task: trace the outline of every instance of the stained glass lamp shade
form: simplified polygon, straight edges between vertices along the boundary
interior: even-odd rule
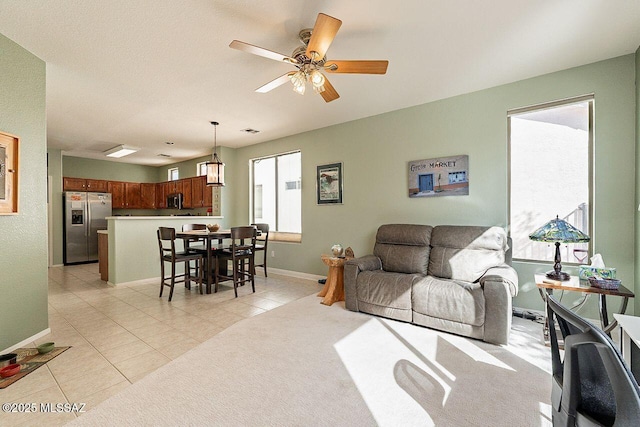
[[[551,279],[563,281],[569,280],[570,276],[566,273],[561,271],[562,269],[560,251],[560,243],[585,243],[590,241],[590,237],[567,222],[556,217],[529,235],[529,238],[534,241],[551,243],[555,243],[556,249],[555,248],[554,270],[547,273],[546,276]]]

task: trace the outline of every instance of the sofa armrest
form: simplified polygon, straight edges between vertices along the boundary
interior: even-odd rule
[[[506,285],[512,297],[515,297],[518,293],[518,278],[517,273],[514,268],[506,264],[488,269],[485,273],[479,280],[480,284],[484,287],[486,282],[501,282]]]
[[[507,344],[512,320],[512,298],[518,293],[518,277],[516,271],[511,267],[507,265],[491,268],[480,278],[480,283],[484,290],[485,302],[485,310],[484,341],[499,344]]]
[[[362,257],[351,259],[345,263],[344,272],[345,304],[346,308],[352,311],[359,311],[357,303],[356,288],[357,277],[360,272],[365,271],[382,270],[382,264],[381,259],[373,255],[367,255]]]

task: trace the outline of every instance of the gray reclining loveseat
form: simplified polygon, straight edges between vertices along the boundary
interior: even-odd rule
[[[511,325],[512,301],[518,290],[518,276],[509,264],[507,236],[503,228],[496,227],[460,226],[438,226],[399,224],[390,224],[379,227],[373,254],[350,260],[346,263],[344,272],[345,302],[347,309],[382,316],[499,344],[507,344]]]

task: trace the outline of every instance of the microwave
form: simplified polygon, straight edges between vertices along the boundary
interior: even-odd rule
[[[175,193],[167,195],[167,208],[178,209],[182,209],[183,207],[183,194],[181,193]]]

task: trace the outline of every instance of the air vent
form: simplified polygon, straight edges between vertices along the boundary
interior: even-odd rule
[[[261,131],[249,128],[247,128],[240,131],[252,134],[255,134]]]
[[[162,157],[169,158],[173,156],[166,154],[161,154],[163,153],[157,155],[160,157]]]

